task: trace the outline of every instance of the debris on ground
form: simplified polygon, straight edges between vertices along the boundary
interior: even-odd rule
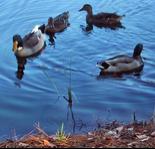
[[[37,124],[36,128],[38,132],[39,133],[35,134],[27,135],[19,139],[14,141],[12,140],[7,140],[3,142],[0,143],[0,148],[89,148],[141,148],[154,148],[155,146],[155,126],[153,122],[144,123],[142,122],[132,124],[124,125],[120,124],[115,121],[115,122],[106,125],[97,130],[88,133],[84,135],[70,135],[66,138],[68,139],[57,140],[57,136],[50,136],[45,133]]]

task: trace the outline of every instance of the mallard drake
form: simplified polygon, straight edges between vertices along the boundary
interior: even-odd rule
[[[134,50],[133,55],[132,57],[125,55],[120,55],[109,59],[104,61],[98,62],[97,65],[101,70],[102,74],[117,74],[130,73],[140,71],[143,69],[144,64],[143,60],[141,56],[141,53],[143,49],[143,45],[141,44],[137,44]]]
[[[18,34],[13,36],[13,52],[14,52],[16,56],[21,57],[30,57],[36,54],[42,50],[43,48],[44,50],[45,44],[45,37],[44,33],[45,29],[45,24],[44,24],[40,26],[36,26],[29,34],[25,35],[25,37],[23,38],[19,35]]]
[[[45,33],[51,36],[54,36],[55,33],[61,32],[65,29],[70,25],[68,20],[69,18],[69,12],[65,12],[59,15],[54,18],[50,17],[48,20],[48,23],[45,28]]]
[[[92,24],[98,27],[112,27],[110,28],[119,27],[123,27],[120,21],[124,16],[123,14],[122,16],[115,14],[117,13],[108,13],[102,12],[95,15],[93,13],[93,9],[91,5],[87,4],[86,4],[78,11],[86,11],[87,13],[86,20],[87,24],[92,25]]]

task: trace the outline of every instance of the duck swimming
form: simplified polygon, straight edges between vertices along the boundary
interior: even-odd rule
[[[92,24],[98,27],[108,27],[112,28],[119,27],[123,27],[120,21],[121,21],[121,20],[124,16],[123,14],[122,16],[115,14],[117,13],[108,13],[102,12],[95,15],[93,13],[93,9],[91,5],[87,4],[86,4],[78,11],[85,11],[87,12],[86,21],[88,25],[92,25]]]
[[[98,66],[101,70],[101,74],[105,75],[110,74],[121,74],[126,73],[139,72],[143,69],[144,65],[144,63],[141,56],[141,53],[143,49],[143,45],[141,44],[137,44],[134,50],[133,55],[132,57],[125,55],[120,55],[107,60],[103,61],[97,63],[97,68]]]
[[[45,28],[45,33],[52,36],[56,33],[61,32],[67,28],[70,24],[68,20],[69,18],[69,12],[65,12],[59,15],[54,18],[50,17],[48,20],[48,23]]]
[[[24,57],[22,58],[30,57],[36,54],[44,49],[45,45],[45,37],[44,33],[45,29],[45,25],[44,24],[40,26],[36,26],[31,33],[28,34],[23,38],[19,35],[18,34],[13,36],[13,51],[17,57]]]

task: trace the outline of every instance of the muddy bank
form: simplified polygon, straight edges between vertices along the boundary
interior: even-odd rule
[[[0,143],[0,148],[32,148],[32,147],[37,148],[72,148],[70,147],[77,148],[85,148],[89,147],[92,148],[96,147],[109,148],[113,147],[114,148],[118,147],[121,148],[153,148],[155,147],[155,125],[153,121],[145,122],[138,122],[126,125],[121,124],[116,121],[113,122],[100,127],[99,129],[95,130],[84,135],[66,135],[63,131],[63,130],[58,131],[57,134],[52,136],[47,134],[37,125],[35,128],[38,132],[36,134],[32,134],[30,133],[16,140],[7,140],[3,142]]]

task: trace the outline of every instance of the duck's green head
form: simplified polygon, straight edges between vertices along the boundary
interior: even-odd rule
[[[139,43],[139,45],[138,43],[134,49],[133,57],[135,58],[141,55],[143,48],[143,44]]]
[[[13,52],[17,52],[19,50],[17,49],[22,49],[23,47],[23,41],[20,35],[17,34],[13,36]]]
[[[92,6],[90,4],[86,4],[78,11],[87,11],[88,13],[92,12]]]

